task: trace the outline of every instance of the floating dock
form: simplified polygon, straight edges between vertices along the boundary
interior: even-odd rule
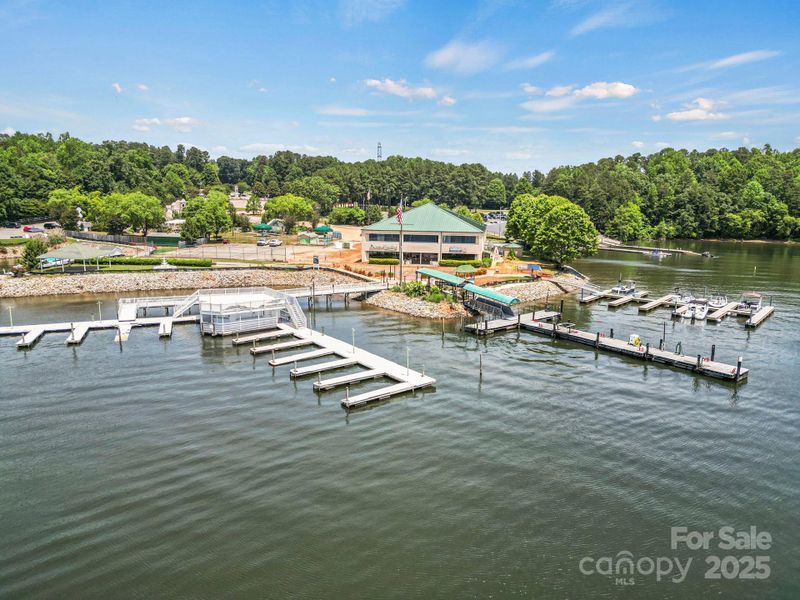
[[[65,341],[66,345],[77,345],[84,341],[89,331],[114,329],[118,331],[114,341],[126,341],[133,328],[140,327],[158,326],[160,336],[167,336],[171,335],[173,324],[197,323],[199,318],[196,314],[177,318],[169,317],[140,317],[130,321],[123,321],[116,319],[51,323],[45,324],[13,326],[6,326],[0,327],[0,336],[21,336],[16,346],[21,349],[31,349],[45,334],[65,332],[69,334]]]
[[[469,324],[464,326],[464,331],[479,335],[487,335],[491,333],[506,331],[519,328],[524,324],[536,321],[550,321],[560,316],[560,312],[543,310],[532,313],[518,314],[516,319],[490,319]]]
[[[311,345],[316,346],[315,350],[274,358],[269,363],[274,366],[293,364],[307,360],[328,356],[337,356],[334,360],[304,367],[294,367],[290,372],[290,377],[295,378],[316,374],[319,378],[313,387],[319,391],[346,386],[346,395],[340,402],[341,406],[348,410],[365,406],[370,403],[415,390],[434,386],[436,380],[407,366],[403,366],[366,351],[356,346],[308,328],[296,328],[290,331],[297,340],[266,346],[257,346],[249,351],[255,356]],[[355,395],[349,394],[349,385],[360,382],[381,377],[393,380],[397,383],[379,389]],[[320,372],[329,371],[349,367],[360,367],[362,370],[324,380],[319,377]]]
[[[689,370],[707,376],[737,382],[746,380],[750,369],[741,367],[741,360],[735,365],[726,364],[698,355],[693,357],[646,345],[635,346],[623,340],[607,337],[600,332],[592,333],[576,329],[570,324],[545,323],[540,321],[520,321],[519,328],[556,339],[564,339],[601,350],[663,364],[677,368]]]

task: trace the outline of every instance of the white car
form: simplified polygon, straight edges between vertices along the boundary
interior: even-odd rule
[[[257,246],[261,247],[263,246],[267,246],[268,242],[266,239],[259,239],[257,242]]]
[[[281,246],[282,244],[282,240],[273,238],[268,241],[268,246],[273,247]]]

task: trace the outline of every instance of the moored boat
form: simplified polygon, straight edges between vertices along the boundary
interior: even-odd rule
[[[737,308],[739,310],[744,310],[756,312],[756,311],[760,310],[763,304],[763,295],[757,292],[744,292],[742,295]]]

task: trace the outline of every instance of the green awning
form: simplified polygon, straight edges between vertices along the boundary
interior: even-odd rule
[[[262,230],[269,231],[273,229],[274,228],[270,225],[265,223],[259,223],[255,225],[254,224],[254,229],[257,230]]]
[[[117,248],[109,246],[103,247],[93,246],[81,243],[74,243],[65,245],[59,249],[51,250],[39,256],[40,259],[47,258],[77,260],[91,260],[122,254]]]
[[[416,271],[417,274],[446,282],[451,285],[458,287],[462,286],[465,282],[465,280],[449,273],[427,268],[421,268]]]
[[[314,230],[314,232],[319,233],[329,233],[333,232],[333,230],[330,226],[326,225],[318,225]]]
[[[468,283],[464,286],[464,290],[489,299],[509,305],[519,304],[520,300],[503,294],[487,288],[485,288]]]
[[[457,267],[455,272],[458,274],[471,274],[476,272],[478,270],[474,266],[467,264],[461,265]]]

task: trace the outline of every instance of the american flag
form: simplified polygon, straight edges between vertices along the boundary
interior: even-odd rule
[[[398,224],[402,224],[403,208],[403,202],[402,197],[396,211],[396,219],[398,223]]]

